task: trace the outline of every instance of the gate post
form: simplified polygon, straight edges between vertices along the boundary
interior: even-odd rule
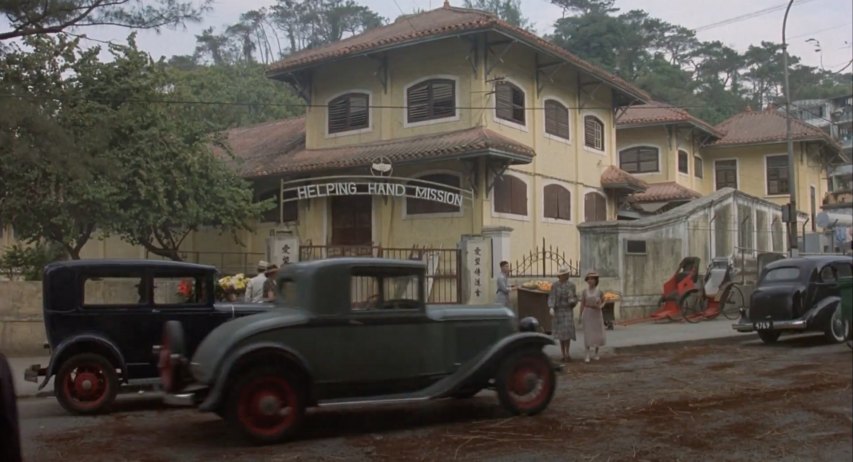
[[[491,303],[495,300],[493,296],[495,291],[490,274],[490,269],[492,265],[492,239],[481,235],[462,235],[460,244],[462,263],[462,269],[461,273],[463,294],[461,301],[465,304],[474,305]]]
[[[513,228],[502,226],[487,226],[483,228],[483,236],[491,239],[492,245],[492,259],[491,272],[489,276],[490,279],[496,279],[500,271],[499,265],[501,261],[511,261],[511,243],[510,238]]]

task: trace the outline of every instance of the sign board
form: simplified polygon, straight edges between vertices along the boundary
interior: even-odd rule
[[[267,241],[267,250],[269,261],[281,267],[290,263],[294,263],[299,261],[299,240],[294,236],[287,235],[283,236],[270,237]]]
[[[476,236],[463,240],[463,250],[465,265],[465,272],[467,292],[467,304],[487,304],[494,301],[494,294],[492,289],[490,273],[491,267],[491,243],[489,238]]]
[[[440,183],[413,178],[385,177],[362,175],[353,176],[334,176],[315,178],[311,178],[282,182],[281,187],[282,204],[294,201],[307,200],[326,197],[367,195],[376,196],[413,198],[455,206],[461,208],[464,201],[471,201],[473,197],[472,191]]]

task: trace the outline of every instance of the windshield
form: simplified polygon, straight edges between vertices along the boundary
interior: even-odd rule
[[[785,281],[798,280],[800,275],[800,269],[795,267],[782,267],[770,270],[764,277],[764,282],[772,282]]]

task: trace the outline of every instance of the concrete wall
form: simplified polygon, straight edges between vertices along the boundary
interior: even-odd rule
[[[0,281],[0,351],[8,355],[43,355],[45,351],[42,346],[46,339],[43,322],[42,305],[42,287],[40,282],[16,282]]]

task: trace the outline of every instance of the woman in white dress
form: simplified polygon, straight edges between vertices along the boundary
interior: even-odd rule
[[[581,319],[583,327],[584,337],[584,342],[586,350],[585,362],[590,362],[590,350],[594,348],[594,359],[599,360],[599,347],[605,345],[605,336],[602,310],[605,304],[601,290],[598,288],[599,280],[599,275],[595,271],[591,271],[584,277],[588,287],[583,290],[581,296]]]

